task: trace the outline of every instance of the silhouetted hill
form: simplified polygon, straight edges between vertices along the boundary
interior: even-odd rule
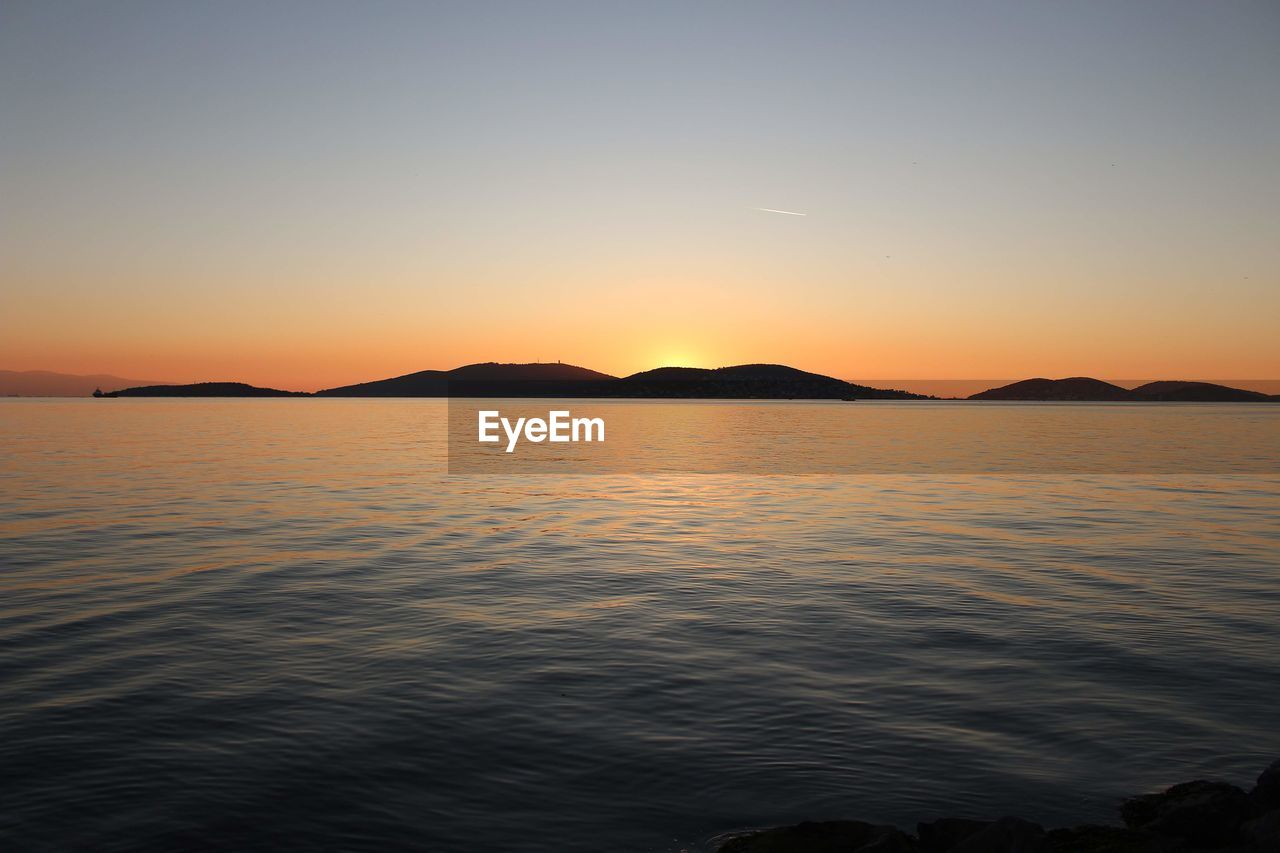
[[[316,396],[362,397],[425,397],[448,396],[448,371],[425,370],[419,372],[382,380],[378,380],[316,391]]]
[[[1127,401],[1136,399],[1133,392],[1110,383],[1088,377],[1074,377],[1054,380],[1039,378],[1025,380],[971,395],[968,399],[975,400],[1069,401]]]
[[[665,398],[810,399],[923,399],[922,395],[917,395],[902,391],[876,389],[853,384],[831,377],[807,372],[783,365],[753,364],[712,369],[680,367],[667,367],[641,372],[617,381],[608,396]]]
[[[182,385],[156,385],[128,388],[113,392],[100,394],[103,397],[277,397],[310,396],[304,392],[296,392],[257,387],[237,382],[204,382]]]
[[[426,370],[397,377],[318,391],[317,396],[362,397],[428,397],[451,396],[468,397],[575,396],[594,396],[617,378],[593,370],[560,363],[505,364],[489,362],[469,365],[446,371]]]
[[[1191,381],[1160,381],[1150,382],[1131,390],[1093,378],[1076,377],[1054,380],[1040,378],[1024,380],[969,396],[969,400],[1078,401],[1177,402],[1258,402],[1275,401],[1276,397],[1257,392],[1207,382]]]
[[[89,397],[97,389],[108,391],[129,387],[159,384],[157,380],[129,379],[107,374],[76,375],[45,371],[20,371],[0,370],[0,396]]]
[[[1019,381],[1013,378],[965,379],[923,379],[915,378],[897,379],[854,377],[846,381],[875,388],[895,388],[945,399],[966,399],[975,394]],[[1280,393],[1280,380],[1206,378],[1198,381],[1219,385],[1229,388],[1253,391],[1271,397]],[[1120,387],[1131,390],[1154,381],[1148,378],[1113,378],[1103,380]]]
[[[1133,389],[1132,393],[1143,399],[1166,401],[1199,402],[1249,402],[1268,401],[1274,398],[1258,392],[1199,381],[1157,381],[1148,383]]]
[[[672,367],[659,368],[620,379],[595,371],[566,364],[512,364],[482,363],[444,371],[429,370],[388,379],[320,391],[318,396],[456,397],[593,397],[831,399],[911,399],[920,397],[906,392],[873,389],[780,365],[745,365],[715,369]]]

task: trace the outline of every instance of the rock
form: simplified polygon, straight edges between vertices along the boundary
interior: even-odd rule
[[[946,853],[962,841],[989,826],[991,822],[960,818],[943,818],[927,823],[922,822],[916,826],[922,853]]]
[[[1040,825],[1014,817],[1004,817],[989,824],[977,832],[969,836],[950,849],[949,853],[1043,853],[1047,848],[1046,832]]]
[[[1172,839],[1130,829],[1106,826],[1086,826],[1058,829],[1048,832],[1046,853],[1174,853],[1188,849],[1185,842],[1180,839]]]
[[[1280,853],[1280,761],[1276,761],[1260,775],[1251,793],[1222,782],[1201,780],[1175,785],[1162,792],[1137,796],[1124,801],[1120,810],[1126,827],[1082,826],[1045,831],[1041,826],[1015,817],[1005,817],[993,822],[950,817],[918,824],[919,841],[896,828],[859,821],[811,822],[759,831],[730,838],[719,845],[716,853],[1191,853],[1208,849],[1218,853]]]
[[[1255,787],[1249,795],[1256,813],[1261,814],[1280,808],[1280,759],[1270,765],[1258,778]]]
[[[919,848],[915,839],[909,835],[893,827],[884,827],[884,831],[878,837],[861,847],[857,848],[857,853],[918,853]]]
[[[912,837],[891,826],[879,826],[859,821],[832,821],[828,822],[807,822],[793,826],[774,828],[732,838],[719,846],[716,853],[916,853],[917,847]]]
[[[1147,831],[1158,835],[1186,839],[1194,844],[1207,847],[1228,845],[1237,839],[1239,827],[1248,815],[1250,808],[1249,797],[1240,789],[1227,783],[1198,780],[1173,786],[1162,793],[1142,795],[1125,801],[1121,807],[1121,816],[1128,828]]]
[[[1241,834],[1247,841],[1251,842],[1257,851],[1280,851],[1280,809],[1275,809],[1242,825]]]

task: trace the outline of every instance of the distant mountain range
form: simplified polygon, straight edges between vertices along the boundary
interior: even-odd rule
[[[317,396],[357,397],[386,396],[676,398],[767,399],[913,399],[921,397],[907,392],[875,389],[781,365],[755,364],[712,369],[679,367],[664,367],[620,378],[584,368],[562,364],[514,364],[482,363],[445,371],[424,371],[389,379],[318,391]]]
[[[1074,377],[1061,379],[1033,378],[970,395],[969,400],[1039,401],[1149,402],[1262,402],[1279,400],[1279,396],[1199,381],[1154,381],[1130,390],[1101,380],[1085,377]]]
[[[88,397],[96,390],[111,391],[124,388],[157,384],[161,380],[130,379],[106,374],[76,375],[37,370],[33,371],[20,371],[0,370],[0,396]]]
[[[660,368],[621,378],[569,364],[502,364],[493,362],[468,365],[447,371],[427,370],[385,379],[317,391],[315,397],[513,397],[776,399],[925,399],[924,395],[867,387],[781,365],[757,364],[710,369],[677,367]],[[185,385],[151,385],[101,393],[105,397],[216,397],[300,396],[304,394],[235,383],[220,382]]]
[[[182,385],[143,383],[128,386],[129,380],[104,375],[75,377],[52,373],[0,371],[0,382],[15,377],[36,377],[44,384],[0,384],[0,388],[30,389],[6,393],[49,395],[52,388],[63,388],[68,396],[85,396],[100,387],[103,397],[275,397],[298,396],[345,397],[525,397],[634,398],[906,400],[932,398],[926,395],[868,386],[775,364],[753,364],[716,368],[664,367],[620,377],[564,363],[506,364],[487,362],[446,370],[426,370],[390,378],[321,390],[312,395],[233,382],[207,382]],[[1256,402],[1280,400],[1280,396],[1202,381],[1154,381],[1131,389],[1086,376],[1061,379],[1031,378],[972,394],[968,400],[1023,401],[1194,402]],[[49,376],[68,381],[58,385]]]

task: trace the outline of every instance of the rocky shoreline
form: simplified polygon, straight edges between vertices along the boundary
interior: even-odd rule
[[[915,836],[892,826],[853,821],[811,822],[735,835],[721,840],[716,853],[1181,853],[1185,851],[1215,850],[1224,853],[1280,853],[1280,759],[1263,771],[1250,793],[1221,781],[1198,780],[1175,785],[1162,792],[1138,795],[1124,800],[1119,807],[1124,827],[1088,825],[1048,830],[1037,824],[1013,816],[987,821],[959,818],[946,818],[918,824]]]

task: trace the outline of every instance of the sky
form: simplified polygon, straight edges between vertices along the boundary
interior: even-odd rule
[[[621,375],[665,364],[783,363],[831,375],[939,378],[1094,375],[1163,378],[1280,378],[1280,3],[1258,2],[537,3],[87,2],[4,0],[0,23],[0,368],[141,376],[171,381],[234,380],[306,390],[479,361],[566,361]]]

